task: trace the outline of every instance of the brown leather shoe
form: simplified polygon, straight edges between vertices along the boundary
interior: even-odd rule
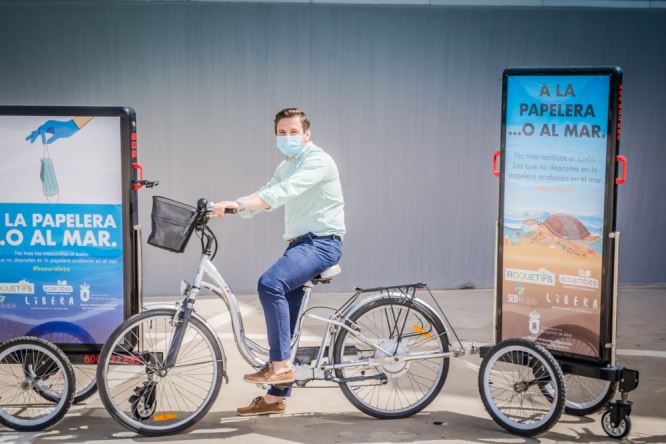
[[[245,375],[242,379],[246,382],[257,384],[289,384],[294,382],[295,376],[293,369],[288,371],[276,374],[273,370],[272,365],[269,363],[262,367],[255,373]]]
[[[286,412],[286,403],[284,399],[274,403],[267,403],[261,395],[252,400],[249,406],[237,408],[237,416],[249,416],[267,414],[277,414]]]

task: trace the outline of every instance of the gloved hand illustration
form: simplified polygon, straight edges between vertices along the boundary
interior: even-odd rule
[[[61,138],[69,137],[78,132],[80,128],[72,118],[71,120],[64,121],[49,120],[30,133],[25,139],[31,143],[34,143],[38,136],[41,136],[42,144],[49,144]],[[51,134],[51,137],[47,141],[46,134]]]

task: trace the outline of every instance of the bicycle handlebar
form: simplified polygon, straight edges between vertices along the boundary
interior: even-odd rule
[[[204,198],[200,198],[198,202],[198,205],[197,205],[199,209],[203,209],[205,208],[207,214],[212,214],[215,203],[211,202]],[[236,209],[230,208],[225,208],[225,214],[236,214],[238,213]]]

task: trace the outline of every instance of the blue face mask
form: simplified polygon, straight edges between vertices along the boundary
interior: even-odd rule
[[[41,163],[40,168],[40,177],[42,184],[42,190],[48,201],[48,198],[58,195],[59,191],[55,171],[52,160],[49,156],[48,148],[46,144],[44,144],[42,157],[40,160]]]
[[[51,158],[41,158],[40,178],[42,182],[42,188],[43,192],[46,197],[52,197],[58,194],[59,190],[54,167]]]
[[[276,136],[276,146],[279,151],[283,154],[288,157],[293,157],[300,152],[303,147],[303,138],[302,134],[297,136]]]

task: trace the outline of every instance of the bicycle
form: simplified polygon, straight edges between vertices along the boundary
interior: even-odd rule
[[[267,365],[268,350],[247,337],[236,297],[213,263],[218,250],[217,238],[208,225],[214,204],[202,198],[194,207],[160,196],[153,196],[152,231],[147,243],[178,253],[183,252],[194,232],[201,240],[201,256],[194,282],[181,284],[181,299],[173,306],[159,306],[130,317],[112,333],[101,352],[96,375],[101,399],[108,413],[125,427],[140,434],[153,436],[177,433],[195,424],[206,415],[218,396],[223,378],[229,382],[225,369],[226,359],[221,341],[211,326],[193,307],[201,289],[209,290],[224,302],[230,314],[235,343],[242,357],[254,368]],[[465,354],[458,337],[459,350],[450,351],[448,320],[415,294],[417,289],[427,289],[426,284],[360,289],[340,307],[326,318],[309,312],[308,304],[313,286],[327,283],[342,270],[336,264],[304,284],[304,295],[291,343],[291,357],[296,377],[293,386],[305,388],[314,380],[338,384],[349,401],[362,412],[380,419],[402,418],[414,415],[429,405],[439,393],[447,377],[449,364],[447,358]],[[298,347],[303,320],[306,315],[327,325],[319,347]],[[377,293],[367,298],[360,297],[369,293]]]

